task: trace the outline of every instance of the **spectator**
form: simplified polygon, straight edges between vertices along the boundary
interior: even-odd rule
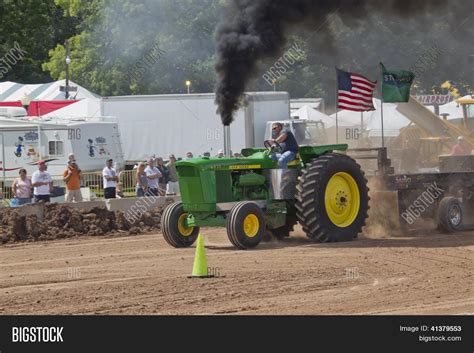
[[[145,171],[145,164],[141,162],[139,163],[138,164],[137,169],[135,174],[136,186],[136,196],[139,197],[143,197],[148,191],[148,179],[147,175]]]
[[[151,157],[148,162],[148,166],[145,170],[148,180],[149,194],[153,195],[154,196],[158,196],[159,192],[158,190],[159,188],[159,180],[162,176],[162,175],[159,170],[155,166],[154,160]]]
[[[457,144],[453,146],[451,153],[451,155],[455,156],[456,155],[470,155],[472,150],[470,146],[467,142],[463,136],[459,136],[457,140],[458,140]]]
[[[21,168],[19,172],[20,177],[15,179],[12,185],[12,188],[14,196],[18,201],[18,206],[25,204],[31,203],[31,191],[32,187],[31,180],[27,177],[27,173],[26,169]]]
[[[159,192],[160,196],[164,196],[166,192],[166,189],[169,178],[169,170],[164,164],[163,160],[160,156],[158,159],[157,157],[157,167],[158,169],[162,175],[159,179]]]
[[[189,159],[193,158],[193,153],[191,152],[187,152],[186,154],[186,158],[184,159]]]
[[[205,157],[210,157],[211,156],[210,152],[204,152],[203,155]]]
[[[224,156],[224,151],[221,149],[220,149],[217,154],[216,157],[221,158],[225,157]]]
[[[103,177],[104,195],[105,199],[117,198],[116,197],[116,183],[118,182],[118,178],[116,170],[113,167],[113,159],[109,158],[106,162],[106,167],[103,169],[102,173]]]
[[[166,192],[166,195],[179,195],[179,186],[177,173],[176,168],[176,159],[175,155],[171,154],[169,157],[169,161],[167,165],[168,171],[168,180]]]
[[[116,185],[116,198],[122,198],[124,197],[123,188],[123,184],[120,182],[119,181]]]
[[[80,187],[81,171],[73,158],[68,160],[68,165],[66,169],[63,174],[63,179],[66,184],[67,195],[66,196],[66,202],[78,202],[83,201]]]
[[[50,175],[46,170],[46,162],[42,160],[38,162],[38,170],[32,174],[32,185],[34,188],[34,203],[42,201],[46,202],[50,202],[50,194],[52,190],[53,186],[53,181]]]

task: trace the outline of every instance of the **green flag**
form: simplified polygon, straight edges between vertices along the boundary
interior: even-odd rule
[[[410,89],[414,79],[415,75],[413,72],[402,70],[387,70],[382,63],[380,63],[382,70],[382,84],[383,102],[408,102],[410,94]]]

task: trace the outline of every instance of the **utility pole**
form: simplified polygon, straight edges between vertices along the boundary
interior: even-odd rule
[[[70,53],[69,42],[67,39],[65,42],[66,56],[65,60],[66,66],[66,75],[65,94],[65,98],[66,100],[69,99],[69,66],[71,62]]]

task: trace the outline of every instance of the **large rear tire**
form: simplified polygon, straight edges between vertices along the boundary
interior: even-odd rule
[[[439,204],[437,212],[437,218],[438,228],[443,231],[448,232],[454,232],[458,231],[462,229],[463,219],[463,214],[461,202],[457,198],[453,197],[444,197]]]
[[[229,239],[233,245],[240,249],[247,249],[255,247],[260,243],[263,238],[265,230],[265,220],[263,212],[259,206],[252,202],[243,201],[236,203],[230,211],[227,217],[227,233]]]
[[[164,210],[161,217],[161,227],[164,238],[168,244],[176,248],[182,248],[191,246],[196,240],[199,234],[199,227],[186,227],[184,223],[188,213],[185,213],[181,202],[176,202],[167,206]]]
[[[353,159],[348,156],[336,153],[328,153],[312,160],[303,169],[297,189],[296,201],[297,217],[303,229],[309,238],[323,242],[349,241],[354,239],[360,233],[368,215],[369,201],[367,181],[361,168]]]

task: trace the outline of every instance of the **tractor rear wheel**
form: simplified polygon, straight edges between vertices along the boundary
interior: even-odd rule
[[[444,197],[439,204],[437,214],[437,218],[438,228],[443,231],[449,232],[453,232],[461,230],[463,222],[463,215],[461,202],[457,198],[453,197]]]
[[[260,207],[252,202],[245,201],[236,203],[230,211],[227,217],[227,233],[229,239],[233,245],[240,249],[245,249],[252,248],[258,245],[264,236],[265,228],[265,221],[264,214]]]
[[[303,229],[309,238],[323,242],[348,241],[353,240],[361,231],[367,217],[369,208],[368,204],[369,200],[367,182],[363,172],[358,164],[348,156],[336,153],[328,153],[310,161],[303,170],[297,188],[296,201],[297,217]]]
[[[176,248],[190,247],[195,241],[199,233],[199,227],[186,227],[185,222],[188,213],[185,213],[181,202],[176,202],[167,206],[164,210],[161,217],[161,227],[164,238],[168,244]]]

